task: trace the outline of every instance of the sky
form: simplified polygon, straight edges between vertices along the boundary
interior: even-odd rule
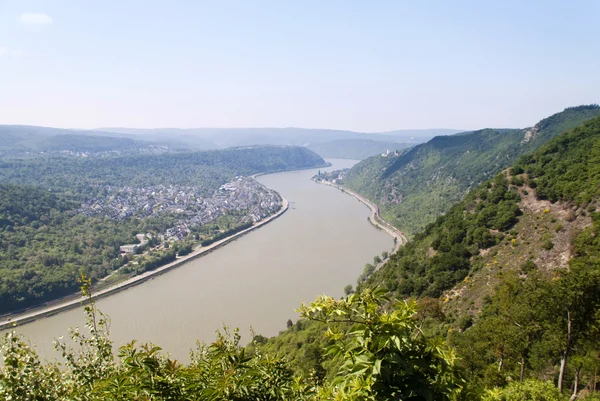
[[[22,124],[74,128],[121,127],[295,127],[344,129],[367,132],[425,128],[474,129],[488,127],[526,127],[569,106],[600,102],[600,0],[492,1],[354,1],[348,0],[258,1],[109,0],[95,1],[50,0],[0,0],[0,124]]]

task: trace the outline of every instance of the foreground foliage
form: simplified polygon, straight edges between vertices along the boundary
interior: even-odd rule
[[[350,325],[349,332],[341,332],[331,327],[326,334],[329,341],[328,354],[339,361],[340,367],[333,380],[320,381],[312,374],[304,376],[294,375],[282,358],[264,354],[256,347],[252,353],[240,346],[239,332],[224,330],[211,345],[201,345],[191,353],[191,363],[183,364],[164,355],[159,347],[149,344],[139,346],[133,341],[118,350],[118,361],[113,355],[113,345],[108,336],[109,320],[97,310],[92,301],[86,307],[88,336],[72,329],[71,337],[76,346],[72,348],[57,340],[56,345],[65,362],[61,364],[42,362],[25,340],[13,332],[5,335],[2,345],[4,365],[0,370],[0,398],[7,400],[285,400],[382,400],[395,399],[428,400],[454,400],[461,393],[463,382],[455,365],[455,356],[442,343],[432,342],[424,337],[416,325],[414,303],[397,302],[389,312],[382,307],[389,301],[379,291],[366,290],[338,301],[324,295],[309,305],[302,305],[301,312],[306,318],[331,325],[341,321]],[[90,280],[84,280],[83,291],[88,295]]]
[[[395,302],[390,311],[380,311],[384,302],[389,304],[389,300],[383,296],[384,290],[373,290],[366,290],[359,295],[352,295],[348,298],[337,301],[330,297],[322,296],[315,302],[301,308],[302,315],[306,318],[324,323],[346,322],[352,326],[346,331],[335,331],[330,328],[325,333],[332,343],[328,350],[328,354],[341,359],[341,365],[332,382],[334,397],[340,399],[366,400],[409,399],[442,400],[454,399],[460,392],[462,382],[454,365],[455,357],[443,344],[428,341],[415,325],[416,303]]]

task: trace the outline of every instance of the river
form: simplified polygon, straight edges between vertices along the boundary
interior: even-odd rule
[[[367,220],[370,213],[368,208],[356,199],[331,187],[314,183],[310,179],[318,169],[264,175],[257,179],[266,185],[279,192],[290,201],[290,209],[279,218],[204,257],[199,258],[156,278],[98,301],[97,306],[111,318],[111,337],[118,347],[134,338],[141,342],[154,342],[177,359],[186,360],[190,349],[195,347],[196,340],[209,341],[215,339],[215,331],[224,325],[239,327],[246,340],[251,326],[259,335],[272,336],[285,328],[287,319],[297,320],[298,314],[294,311],[303,302],[309,302],[322,293],[338,297],[343,295],[343,286],[354,283],[366,263],[372,263],[375,255],[393,248],[393,240],[389,235],[374,228]],[[52,359],[59,355],[52,348],[53,339],[60,336],[67,337],[69,327],[83,326],[84,318],[82,309],[74,309],[18,327],[17,331],[29,338],[41,356]],[[356,161],[332,159],[332,167],[320,169],[326,171],[353,166]]]

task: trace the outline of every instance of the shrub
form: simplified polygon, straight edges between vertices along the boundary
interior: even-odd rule
[[[537,265],[531,260],[527,260],[527,261],[523,263],[520,267],[521,272],[524,273],[528,273],[536,269],[537,267]]]
[[[562,396],[552,382],[544,382],[531,379],[533,380],[527,380],[522,383],[518,383],[514,382],[503,388],[499,389],[489,390],[482,399],[482,401],[561,401],[565,401],[569,398]]]
[[[553,242],[550,240],[544,240],[541,245],[541,247],[545,250],[551,250],[554,246]]]

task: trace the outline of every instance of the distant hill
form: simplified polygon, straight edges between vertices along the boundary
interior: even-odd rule
[[[417,233],[429,223],[448,210],[451,205],[461,200],[467,192],[515,161],[519,157],[536,149],[549,139],[594,117],[600,115],[600,107],[596,105],[569,108],[548,118],[527,129],[487,129],[455,135],[439,136],[426,143],[418,145],[393,160],[382,160],[380,155],[362,161],[349,170],[344,180],[344,185],[372,199],[381,206],[383,216],[399,228],[409,234]]]
[[[62,129],[45,127],[10,125],[0,125],[0,155],[18,155],[28,153],[38,154],[42,153],[68,151],[75,152],[93,153],[114,151],[119,152],[131,152],[154,147],[160,144],[122,136],[112,133]]]
[[[240,146],[263,145],[279,145],[304,146],[314,143],[341,139],[358,138],[365,134],[350,131],[318,129],[282,128],[197,128],[189,129],[169,128],[147,129],[115,128],[101,128],[102,131],[114,132],[122,134],[135,135],[139,138],[150,140],[176,140],[199,148],[212,149]]]
[[[332,158],[347,159],[362,160],[371,156],[408,148],[415,145],[408,143],[402,143],[390,141],[382,141],[366,139],[345,139],[313,144],[306,147],[325,158]]]
[[[137,187],[168,184],[191,185],[202,187],[206,194],[210,194],[222,184],[237,175],[251,175],[256,173],[299,169],[325,166],[326,162],[319,156],[305,147],[279,146],[254,146],[256,147],[232,148],[222,150],[109,157],[99,158],[62,158],[54,157],[30,159],[9,159],[0,164],[0,183],[8,183],[35,186],[60,190],[70,189],[85,194],[89,189],[100,185],[133,186]]]
[[[359,152],[360,159],[382,152],[392,145],[378,146],[371,142],[418,144],[426,141],[434,135],[443,135],[458,132],[454,130],[443,129],[435,130],[404,130],[381,133],[365,133],[341,130],[290,128],[197,128],[189,129],[169,128],[147,129],[121,128],[104,128],[95,130],[67,129],[20,125],[0,125],[0,157],[20,155],[38,155],[43,153],[76,152],[90,154],[112,152],[119,154],[126,153],[139,153],[190,150],[212,150],[233,147],[263,145],[294,146],[309,146],[336,141],[350,140],[363,141],[367,152]],[[343,151],[326,151],[327,154],[335,154],[340,158],[356,158],[357,150],[360,142],[350,143],[332,144],[327,146],[338,146]]]
[[[280,146],[258,146],[209,151],[120,156],[100,158],[64,158],[54,157],[30,159],[8,159],[0,164],[0,183],[11,183],[57,189],[76,189],[80,191],[99,185],[134,186],[138,187],[166,184],[191,185],[203,187],[209,193],[223,183],[237,175],[251,175],[256,173],[299,169],[325,166],[326,162],[318,155],[304,147]]]
[[[117,128],[100,128],[99,131],[110,132],[125,135],[131,135],[148,140],[173,141],[179,144],[198,149],[214,149],[235,146],[244,146],[260,144],[307,146],[333,141],[355,139],[392,142],[421,143],[436,135],[443,135],[455,133],[461,131],[448,129],[426,130],[403,130],[380,133],[366,133],[343,130],[292,128],[193,128],[189,129],[169,128],[147,129]]]
[[[464,130],[449,129],[441,128],[439,129],[413,129],[397,130],[381,132],[376,133],[376,135],[389,138],[399,142],[416,143],[420,143],[425,142],[437,136],[441,136],[452,135],[464,132]]]

